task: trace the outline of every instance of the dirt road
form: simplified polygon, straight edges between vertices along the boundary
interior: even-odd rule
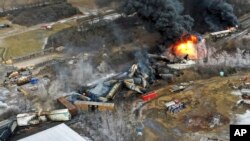
[[[59,54],[48,54],[50,55],[46,55],[39,57],[27,60],[21,62],[15,63],[12,65],[18,68],[23,68],[31,66],[36,66],[34,65],[40,64],[45,62],[50,61],[59,57],[61,57],[61,55]]]

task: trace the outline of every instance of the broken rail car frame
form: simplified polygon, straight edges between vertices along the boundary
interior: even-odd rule
[[[70,114],[73,116],[77,115],[78,111],[76,106],[71,103],[63,97],[61,97],[56,100],[62,105],[69,110]]]

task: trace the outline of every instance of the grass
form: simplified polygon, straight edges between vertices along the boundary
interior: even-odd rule
[[[16,25],[11,25],[11,27],[9,28],[0,29],[0,35],[15,29],[19,27],[20,29],[20,26]],[[6,18],[0,17],[0,24],[10,24],[10,20],[9,22]]]
[[[74,6],[80,9],[80,11],[85,11],[87,9],[91,9],[96,8],[95,0],[68,0],[68,2],[72,4]]]
[[[67,28],[71,26],[71,24],[61,24],[61,23],[53,26],[53,30],[49,31],[39,29],[23,33],[9,37],[5,38],[2,42],[2,46],[6,48],[7,49],[7,53],[6,54],[5,59],[14,58],[20,56],[26,55],[26,54],[34,52],[39,51],[42,49],[45,39],[50,36],[50,35],[59,31],[65,28]]]

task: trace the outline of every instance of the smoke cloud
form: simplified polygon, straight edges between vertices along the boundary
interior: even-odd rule
[[[237,17],[236,17],[234,13],[233,6],[223,0],[186,0],[188,1],[184,1],[185,9],[186,13],[190,14],[195,20],[195,27],[198,31],[202,32],[211,31],[217,31],[226,29],[228,27],[232,27],[238,25]]]
[[[125,0],[122,4],[121,8],[124,13],[128,15],[132,14],[137,13],[137,15],[143,22],[146,28],[150,31],[156,31],[160,33],[166,42],[167,41],[174,41],[178,40],[181,36],[182,35],[187,33],[191,31],[192,29],[193,24],[193,20],[190,16],[186,15],[181,15],[183,11],[183,7],[181,3],[177,0]]]

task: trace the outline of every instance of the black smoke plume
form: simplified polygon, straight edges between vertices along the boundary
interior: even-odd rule
[[[228,3],[224,0],[183,0],[185,9],[185,12],[191,15],[195,20],[195,29],[201,32],[214,31],[224,30],[229,27],[233,27],[237,25],[238,25],[237,17],[235,15],[233,10],[233,6]]]
[[[128,15],[132,14],[137,13],[137,15],[143,22],[146,28],[150,31],[155,31],[159,32],[164,39],[164,40],[168,42],[170,41],[172,42],[177,40],[184,34],[186,34],[192,30],[193,22],[194,22],[192,18],[190,16],[186,15],[181,15],[183,11],[183,7],[181,3],[177,0],[125,0],[122,5],[122,8],[121,6],[123,12]]]

